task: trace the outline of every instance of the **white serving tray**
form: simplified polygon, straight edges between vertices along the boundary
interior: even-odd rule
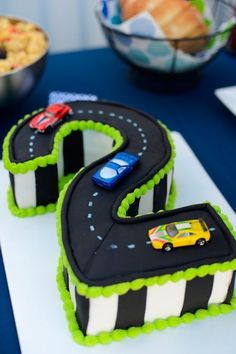
[[[218,354],[223,353],[236,354],[235,335],[236,311],[224,316],[223,315],[201,321],[196,320],[189,325],[182,325],[176,328],[169,328],[161,332],[156,331],[149,335],[142,335],[134,339],[126,339],[119,343],[113,343],[107,346],[98,346],[91,348],[82,347],[74,343],[69,332],[63,309],[56,286],[56,272],[59,250],[57,240],[55,224],[55,213],[31,218],[20,219],[12,216],[7,208],[6,199],[6,193],[8,185],[8,176],[0,164],[0,194],[1,242],[2,252],[10,293],[22,354],[86,354],[90,353],[97,354],[141,354],[145,353],[180,354],[207,354],[211,353]],[[236,221],[235,214],[182,137],[179,133],[173,132],[173,137],[175,141],[177,152],[175,176],[177,184],[178,195],[176,207],[183,206],[208,200],[221,206],[223,211],[227,214],[236,228]]]
[[[236,116],[236,86],[232,86],[230,87],[220,88],[215,90],[215,94],[220,101]]]

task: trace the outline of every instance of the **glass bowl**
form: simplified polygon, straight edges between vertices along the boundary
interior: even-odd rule
[[[118,14],[114,13],[114,9],[117,5],[117,0],[100,0],[96,8],[96,13],[103,30],[110,46],[120,58],[133,67],[144,69],[146,71],[164,74],[181,74],[195,71],[207,63],[224,47],[227,42],[235,22],[235,10],[231,1],[219,0],[205,0],[212,17],[212,23],[209,35],[199,37],[175,39],[171,38],[155,37],[148,34],[143,34],[138,26],[128,24],[123,28]],[[189,46],[195,48],[202,47],[202,50],[191,53],[187,53],[182,49]],[[108,2],[113,6],[113,12],[109,15],[107,9],[104,17],[104,5],[107,6]]]

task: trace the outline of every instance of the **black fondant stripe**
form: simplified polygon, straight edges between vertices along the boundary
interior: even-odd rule
[[[66,287],[69,292],[69,278],[68,273],[65,267],[63,269],[63,276]]]
[[[57,201],[59,193],[58,184],[58,176],[57,165],[49,165],[44,168],[39,168],[35,171],[36,187],[36,194],[37,206],[40,205],[47,205],[48,203],[48,196],[50,196],[50,201],[51,203],[55,203]]]
[[[136,198],[138,199],[135,199],[134,203],[130,206],[127,212],[127,215],[131,217],[133,217],[137,215],[138,215],[139,204],[140,202],[140,198]]]
[[[184,302],[182,310],[182,314],[188,312],[195,312],[197,309],[206,308],[208,307],[208,302],[212,292],[214,276],[208,275],[202,278],[197,277],[190,281],[187,281],[186,285],[185,296]]]
[[[14,200],[16,204],[15,195],[15,186],[14,175],[10,173],[9,172],[10,182],[11,186],[14,199]]]
[[[165,208],[167,192],[167,176],[165,176],[161,181],[159,185],[157,185],[154,187],[153,204],[153,212],[156,212],[163,209],[164,210]]]
[[[231,300],[233,296],[234,289],[235,279],[235,272],[233,272],[233,273],[230,285],[228,289],[227,295],[225,300],[224,303],[226,304],[230,304]]]
[[[138,291],[133,291],[131,290],[127,293],[125,295],[119,296],[118,305],[118,309],[116,323],[115,328],[125,329],[132,326],[139,326],[143,325],[145,312],[146,302],[147,288],[145,287]]]
[[[64,139],[63,147],[64,165],[64,175],[65,175],[78,172],[80,168],[84,166],[84,162],[83,143],[83,135],[81,131],[75,131],[69,136]]]
[[[89,318],[89,300],[84,296],[79,295],[75,289],[76,307],[76,318],[79,326],[83,333],[86,334],[87,327]]]

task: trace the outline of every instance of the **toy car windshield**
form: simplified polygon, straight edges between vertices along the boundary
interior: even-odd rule
[[[176,226],[174,225],[176,224],[171,224],[167,226],[166,225],[166,230],[168,235],[171,237],[173,237],[177,235],[178,234],[178,230]]]

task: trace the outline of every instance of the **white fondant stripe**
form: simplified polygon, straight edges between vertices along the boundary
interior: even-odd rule
[[[63,145],[63,139],[60,145],[59,152],[59,154],[57,163],[58,175],[58,179],[62,177],[63,175],[64,177],[64,162]]]
[[[166,205],[168,201],[171,188],[172,181],[173,177],[173,170],[172,170],[168,173],[167,178],[167,190],[166,201]]]
[[[152,190],[148,190],[148,192],[143,196],[140,199],[138,211],[138,214],[141,215],[149,213],[153,211],[153,203],[154,193],[154,189],[150,189]]]
[[[85,166],[86,166],[94,161],[99,159],[112,151],[113,143],[113,139],[106,135],[93,130],[83,130],[83,144],[84,158],[84,162]]]
[[[115,327],[118,308],[118,295],[114,294],[107,298],[101,296],[90,300],[89,309],[89,319],[87,329],[87,335],[95,335],[102,331],[112,331]]]
[[[20,208],[36,207],[36,185],[35,172],[33,171],[28,171],[27,173],[23,174],[18,174],[14,175],[14,186],[15,198],[17,206]]]
[[[221,272],[219,271],[215,273],[214,278],[212,291],[208,304],[218,304],[224,302],[226,298],[233,274],[233,271],[230,270],[225,272]]]
[[[75,291],[75,287],[69,278],[69,290],[71,298],[72,301],[74,305],[74,309],[76,310],[76,302]]]
[[[147,296],[146,303],[145,316],[144,321],[153,321],[156,319],[162,319],[166,318],[170,316],[180,316],[183,306],[185,296],[186,282],[185,280],[181,280],[175,283],[170,281],[163,285],[155,285],[147,288]]]

